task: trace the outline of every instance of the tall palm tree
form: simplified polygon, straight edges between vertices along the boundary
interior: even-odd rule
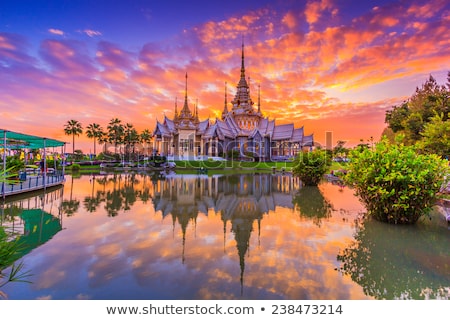
[[[109,142],[109,138],[107,133],[103,131],[102,132],[101,136],[98,137],[98,143],[100,144],[104,144],[103,151],[106,155],[107,151],[107,143]]]
[[[101,138],[103,135],[103,129],[100,125],[96,123],[92,123],[87,126],[87,129],[86,134],[88,138],[92,138],[94,141],[94,155],[96,155],[96,145],[97,139]]]
[[[123,138],[124,131],[124,127],[120,119],[116,118],[113,118],[109,123],[107,127],[109,141],[114,143],[115,147],[115,153],[117,153],[117,145],[122,142]]]
[[[134,148],[135,144],[139,142],[139,136],[136,129],[134,128],[133,124],[129,123],[127,123],[124,128],[124,141],[126,144],[126,150],[127,154],[134,153]]]
[[[72,135],[73,141],[73,148],[72,153],[74,153],[75,149],[75,136],[78,136],[83,133],[83,129],[81,123],[76,120],[69,120],[65,125],[64,127],[64,131],[66,135]]]
[[[145,129],[145,131],[144,129],[140,135],[140,141],[144,143],[145,147],[144,146],[144,150],[147,150],[147,152],[144,153],[148,156],[148,144],[150,144],[152,137],[152,136],[151,132],[147,129]]]

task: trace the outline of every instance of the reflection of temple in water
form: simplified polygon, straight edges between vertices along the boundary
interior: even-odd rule
[[[180,214],[195,214],[202,213],[207,215],[210,208],[222,215],[224,221],[231,220],[236,217],[243,214],[261,218],[263,214],[275,210],[275,206],[294,208],[292,201],[292,195],[300,189],[300,181],[289,175],[254,174],[256,175],[231,175],[217,176],[195,175],[179,175],[169,176],[164,180],[158,181],[153,198],[156,211],[161,211],[164,218],[168,215],[176,216]]]
[[[169,176],[165,179],[157,182],[153,199],[155,211],[162,213],[163,218],[171,216],[174,224],[179,223],[182,231],[183,243],[182,261],[184,262],[184,249],[187,227],[190,221],[195,225],[199,213],[206,215],[211,210],[220,215],[223,222],[224,242],[226,237],[227,223],[231,223],[231,231],[234,235],[239,256],[241,271],[240,279],[242,288],[245,265],[245,256],[248,252],[254,222],[257,222],[259,236],[263,216],[271,211],[275,211],[276,207],[282,207],[294,209],[293,196],[300,188],[300,180],[290,175],[251,174],[247,175],[229,175],[217,176],[195,175],[179,175]]]

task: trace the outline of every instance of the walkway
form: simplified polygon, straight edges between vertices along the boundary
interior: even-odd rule
[[[19,194],[38,190],[62,184],[65,182],[65,175],[61,172],[56,172],[58,173],[43,175],[37,175],[28,176],[23,180],[19,180],[12,182],[0,183],[0,195],[2,198],[7,196]]]

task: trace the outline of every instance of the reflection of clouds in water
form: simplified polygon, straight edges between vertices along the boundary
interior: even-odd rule
[[[63,296],[70,299],[85,296],[95,299],[109,298],[182,299],[227,299],[244,298],[283,299],[327,299],[368,298],[351,281],[334,270],[337,252],[352,238],[353,227],[334,212],[318,226],[310,219],[302,218],[295,212],[292,197],[300,186],[288,176],[257,175],[233,178],[232,184],[226,180],[232,177],[212,177],[199,181],[195,175],[188,179],[184,178],[182,188],[174,180],[152,181],[139,176],[135,179],[118,179],[93,186],[83,177],[75,181],[74,192],[79,199],[96,194],[98,190],[108,191],[132,181],[136,200],[128,211],[124,209],[125,198],[117,202],[117,216],[108,216],[105,200],[100,199],[96,211],[90,213],[84,206],[64,221],[65,229],[60,237],[30,257],[35,260],[33,286],[40,296],[51,290],[53,298]],[[348,197],[348,205],[341,198],[338,208],[346,209],[348,215],[356,214],[353,209],[355,198]],[[145,188],[149,190],[150,200],[145,205],[139,198],[139,192]],[[326,186],[320,189],[325,198],[334,200],[328,194],[334,192]]]

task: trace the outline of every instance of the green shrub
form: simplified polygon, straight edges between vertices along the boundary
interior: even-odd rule
[[[441,187],[448,172],[448,163],[435,154],[417,154],[415,146],[405,146],[401,144],[391,144],[384,138],[373,150],[369,148],[352,150],[348,173],[344,178],[345,182],[355,189],[355,193],[365,205],[369,215],[380,221],[399,224],[414,224],[423,215],[427,213],[435,204]]]
[[[73,165],[72,163],[71,170],[74,171],[79,171],[81,167],[80,164],[76,163],[74,163]]]
[[[317,149],[309,152],[302,152],[294,159],[292,169],[293,174],[299,177],[304,185],[311,186],[319,185],[318,184],[322,179],[325,173],[329,170],[331,163],[331,158],[329,154],[325,150]]]
[[[11,156],[6,158],[6,169],[11,169],[12,172],[17,172],[25,167],[24,161],[18,158],[20,157],[16,156]]]

